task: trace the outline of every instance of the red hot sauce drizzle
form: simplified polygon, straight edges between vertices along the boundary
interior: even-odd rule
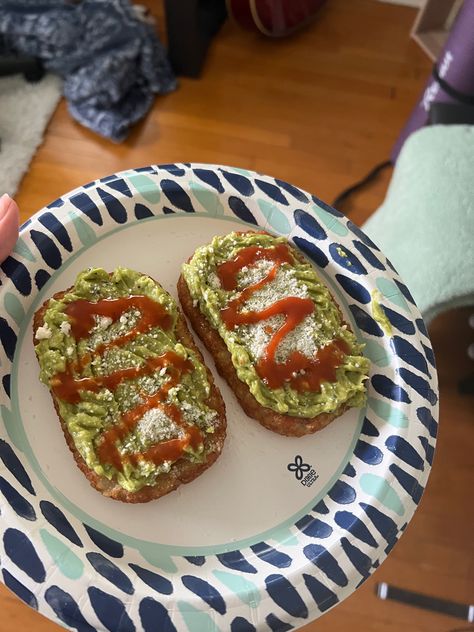
[[[284,323],[274,332],[263,354],[256,364],[257,373],[267,386],[274,389],[282,387],[287,382],[297,392],[319,391],[323,381],[335,382],[336,372],[349,348],[343,340],[336,340],[318,350],[314,357],[309,358],[298,351],[292,351],[284,362],[277,362],[276,357],[277,348],[286,335],[296,328],[305,318],[315,311],[315,303],[310,298],[288,297],[277,300],[274,304],[259,311],[242,311],[243,305],[255,292],[274,280],[282,263],[294,264],[294,259],[287,244],[278,244],[274,247],[266,248],[258,246],[251,246],[241,249],[235,258],[220,265],[216,270],[223,289],[229,291],[237,289],[237,275],[244,267],[253,265],[260,260],[272,261],[274,265],[263,279],[245,288],[221,311],[222,320],[228,329],[235,329],[238,325],[255,324],[277,315],[284,315]]]
[[[97,392],[103,388],[115,391],[122,382],[151,374],[166,366],[168,379],[158,392],[150,396],[142,394],[142,403],[122,415],[118,421],[104,431],[97,446],[97,454],[100,462],[113,465],[117,470],[122,471],[124,460],[136,467],[142,460],[153,462],[156,466],[168,461],[175,461],[182,457],[184,450],[189,447],[196,451],[203,442],[203,435],[197,426],[185,424],[182,414],[179,408],[173,404],[166,403],[168,393],[171,388],[178,385],[183,375],[193,370],[193,364],[172,351],[168,351],[160,356],[147,359],[144,365],[119,370],[107,375],[81,378],[74,375],[90,362],[90,355],[86,354],[79,362],[69,362],[64,372],[55,375],[51,380],[51,389],[57,398],[69,403],[80,403],[82,391]],[[66,307],[65,312],[70,318],[72,335],[78,341],[87,337],[96,323],[94,316],[105,316],[111,318],[114,323],[127,311],[134,308],[140,312],[140,316],[134,328],[125,334],[99,346],[92,352],[99,355],[112,346],[122,346],[140,334],[158,326],[166,330],[172,326],[172,318],[160,304],[145,296],[133,296],[116,299],[106,299],[95,302],[80,300],[72,302]],[[182,437],[161,442],[140,453],[121,455],[118,446],[133,430],[148,410],[159,406],[171,420],[183,428]]]

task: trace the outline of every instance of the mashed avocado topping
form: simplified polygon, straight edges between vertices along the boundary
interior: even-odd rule
[[[386,335],[391,336],[393,332],[391,323],[387,316],[381,303],[382,296],[379,290],[373,290],[371,294],[371,307],[372,315],[375,321],[379,324]]]
[[[79,274],[73,287],[59,300],[51,299],[47,305],[43,325],[34,333],[37,343],[35,348],[40,366],[40,378],[54,393],[59,412],[79,452],[89,467],[98,474],[116,481],[125,489],[132,492],[155,483],[160,474],[169,472],[172,464],[180,458],[202,463],[206,457],[203,441],[206,434],[214,431],[216,412],[205,404],[210,392],[205,368],[194,353],[179,342],[174,331],[177,318],[177,307],[172,297],[150,278],[132,270],[118,267],[110,276],[104,269],[92,268]],[[162,327],[153,318],[145,319],[145,307],[153,317],[160,316]]]
[[[221,336],[229,351],[239,379],[247,384],[251,392],[260,404],[277,412],[307,418],[335,411],[342,405],[362,406],[365,401],[365,382],[370,364],[362,354],[363,347],[343,322],[338,308],[325,285],[320,281],[314,268],[302,257],[286,246],[287,240],[264,233],[247,232],[215,237],[210,244],[197,249],[189,263],[183,265],[183,275],[195,304]],[[334,363],[333,370],[323,371],[325,361]],[[313,380],[317,368],[320,374],[320,381]],[[296,370],[289,375],[287,369],[293,365]]]

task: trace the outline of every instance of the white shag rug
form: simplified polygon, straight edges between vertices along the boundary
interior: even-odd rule
[[[43,138],[44,132],[50,119],[61,96],[62,82],[58,77],[48,74],[38,83],[27,83],[21,75],[0,78],[0,195],[7,192],[11,197],[16,193],[20,180],[26,171],[35,152]]]

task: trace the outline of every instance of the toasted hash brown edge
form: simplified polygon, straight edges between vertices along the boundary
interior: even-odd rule
[[[231,355],[217,330],[213,328],[198,306],[195,307],[185,279],[181,273],[177,286],[178,294],[183,312],[188,318],[194,330],[209,351],[213,358],[218,372],[227,382],[246,414],[256,420],[266,428],[279,434],[286,436],[299,437],[317,432],[325,427],[351,407],[344,403],[331,413],[323,413],[311,418],[304,418],[281,414],[261,405],[250,392],[248,385],[240,380],[232,362]]]
[[[198,464],[182,459],[175,462],[168,473],[160,474],[154,486],[146,486],[135,492],[127,491],[117,483],[104,476],[98,475],[94,470],[90,469],[77,449],[64,421],[60,416],[57,401],[51,390],[50,391],[56,413],[59,419],[66,442],[78,466],[93,487],[106,497],[128,503],[143,503],[155,500],[175,490],[182,484],[189,483],[198,477],[216,461],[222,451],[226,435],[227,427],[224,402],[222,396],[215,383],[213,377],[191,335],[184,318],[178,309],[178,317],[175,329],[176,338],[186,347],[195,352],[198,358],[205,368],[210,388],[210,395],[205,404],[218,413],[218,419],[213,433],[205,436],[204,447],[209,451],[205,462]],[[51,300],[61,300],[72,288],[57,293],[45,302],[34,315],[33,324],[33,342],[36,348],[35,334],[39,326],[44,325],[44,316]]]

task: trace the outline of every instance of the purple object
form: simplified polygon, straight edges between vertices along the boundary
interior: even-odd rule
[[[428,121],[430,105],[435,101],[450,103],[469,102],[474,104],[474,0],[465,0],[456,18],[445,46],[438,60],[433,73],[428,80],[420,99],[394,146],[391,153],[391,161],[395,163],[402,146],[409,135],[419,128],[424,126]]]

